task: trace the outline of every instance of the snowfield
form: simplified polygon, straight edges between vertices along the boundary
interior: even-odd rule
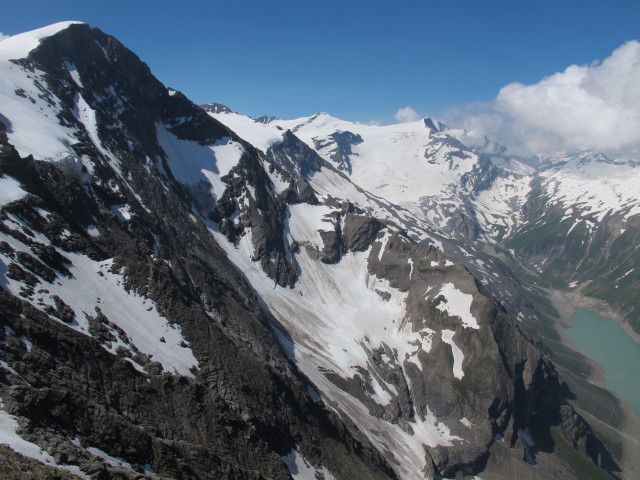
[[[220,140],[213,145],[203,146],[194,141],[182,140],[178,138],[161,125],[156,125],[157,138],[160,145],[166,153],[166,157],[174,177],[182,183],[193,186],[197,186],[202,183],[208,184],[214,199],[222,196],[227,186],[219,179],[227,173],[238,163],[245,149],[239,144],[226,137]]]
[[[24,197],[27,193],[21,187],[19,182],[14,178],[8,175],[0,175],[0,207],[12,202],[19,200]]]
[[[458,147],[441,142],[441,134],[428,127],[424,122],[412,122],[386,126],[368,125],[344,121],[324,113],[292,120],[277,119],[265,124],[236,113],[210,113],[210,114],[259,148],[266,152],[270,146],[281,140],[283,131],[290,130],[311,148],[316,150],[326,160],[333,164],[332,155],[337,147],[330,140],[325,148],[319,148],[315,145],[321,140],[326,142],[329,136],[336,132],[351,132],[360,136],[364,142],[351,146],[353,153],[350,158],[353,169],[350,178],[355,184],[372,193],[398,205],[417,204],[421,197],[436,195],[444,191],[447,185],[458,182],[461,176],[471,170],[477,159],[473,154],[467,158],[457,155]]]
[[[59,32],[75,22],[62,22],[47,27],[6,38],[0,42],[0,115],[5,119],[11,119],[7,133],[10,140],[22,156],[32,155],[39,159],[56,159],[75,154],[70,146],[77,141],[72,128],[63,126],[58,123],[56,115],[60,113],[60,107],[55,98],[51,98],[52,104],[40,96],[44,93],[38,86],[38,82],[46,85],[42,72],[36,70],[32,72],[12,62],[11,60],[25,58],[28,53],[39,45],[40,40]]]
[[[476,319],[471,312],[471,306],[473,298],[471,294],[466,294],[457,289],[452,283],[445,283],[442,287],[438,294],[444,296],[444,301],[439,304],[436,308],[447,313],[449,316],[456,316],[460,318],[464,328],[480,329],[480,327]]]
[[[580,219],[588,219],[600,223],[607,214],[621,212],[625,219],[633,215],[640,214],[640,168],[633,162],[622,161],[614,162],[601,155],[593,154],[582,154],[569,157],[565,163],[542,173],[543,179],[543,187],[549,197],[551,205],[559,204],[569,212],[575,214]]]

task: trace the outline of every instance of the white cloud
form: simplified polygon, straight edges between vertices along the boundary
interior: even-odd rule
[[[590,149],[606,152],[628,151],[640,148],[640,42],[633,40],[622,45],[603,61],[581,66],[571,65],[565,71],[551,75],[532,85],[511,83],[501,89],[496,99],[489,104],[477,104],[467,107],[464,112],[455,112],[449,119],[470,130],[475,130],[480,137],[485,135],[502,143],[515,153],[528,154],[586,150]]]
[[[6,35],[1,32],[0,33],[0,41],[4,39],[9,37],[9,35]]]
[[[395,113],[394,118],[402,123],[406,122],[410,122],[418,120],[422,117],[410,106],[405,107],[401,108]]]

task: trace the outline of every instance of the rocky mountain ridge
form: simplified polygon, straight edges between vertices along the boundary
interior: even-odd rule
[[[461,248],[443,227],[436,228],[411,205],[401,206],[353,181],[358,166],[353,157],[365,136],[338,134],[310,146],[300,128],[270,128],[277,118],[249,124],[249,134],[216,121],[212,116],[232,114],[219,106],[207,113],[178,92],[161,85],[139,59],[113,38],[83,24],[63,24],[25,36],[31,48],[15,57],[17,46],[0,42],[2,57],[0,157],[1,212],[0,289],[5,337],[2,347],[1,395],[8,443],[46,463],[64,465],[71,473],[98,478],[319,478],[427,478],[514,474],[536,478],[608,478],[625,474],[601,439],[572,405],[572,395],[553,366],[486,285],[451,257]],[[460,179],[474,168],[467,153],[432,124],[428,128],[440,177]],[[318,153],[333,143],[337,145],[325,158]],[[449,211],[445,205],[438,214],[448,223]],[[501,468],[492,458],[508,459]]]
[[[220,478],[290,478],[286,458],[293,464],[308,461],[322,471],[323,460],[336,475],[385,478],[394,476],[376,452],[352,437],[344,423],[310,397],[308,384],[284,356],[255,297],[202,224],[191,213],[191,197],[178,183],[160,173],[164,154],[156,139],[155,123],[171,123],[190,110],[202,136],[211,141],[231,133],[179,95],[170,95],[135,56],[112,38],[85,25],[71,26],[42,42],[44,63],[31,56],[27,65],[43,77],[57,107],[67,98],[71,104],[61,109],[59,118],[73,112],[90,85],[86,75],[83,90],[66,75],[50,72],[44,62],[58,66],[73,61],[83,75],[83,67],[104,68],[100,81],[121,83],[118,91],[133,108],[120,116],[110,109],[114,104],[88,100],[86,112],[97,121],[73,123],[79,135],[63,165],[82,161],[82,167],[60,170],[55,162],[21,158],[5,136],[2,149],[3,182],[13,177],[23,191],[15,201],[3,205],[3,318],[7,346],[3,351],[3,401],[6,414],[17,419],[19,437],[47,449],[57,463],[74,466],[93,478]],[[122,76],[112,71],[113,65],[138,74]],[[73,57],[66,45],[84,45]],[[120,124],[118,130],[107,128],[114,120]],[[95,45],[95,53],[85,45]]]

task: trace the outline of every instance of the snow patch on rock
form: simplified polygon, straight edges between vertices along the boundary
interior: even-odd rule
[[[436,307],[438,310],[446,312],[450,316],[456,316],[461,318],[463,328],[468,328],[479,329],[480,327],[476,319],[471,312],[471,306],[473,299],[472,295],[463,293],[459,290],[451,283],[444,283],[438,294],[444,296],[444,301],[440,302]]]
[[[208,186],[214,199],[221,198],[227,186],[222,182],[221,177],[227,174],[238,162],[244,152],[244,147],[226,137],[219,140],[213,145],[204,146],[194,141],[182,140],[167,130],[164,126],[157,124],[156,129],[158,141],[165,152],[168,165],[172,173],[177,180],[186,185],[197,186],[203,183]]]
[[[52,456],[35,444],[24,439],[17,433],[19,428],[18,418],[10,414],[4,410],[4,405],[0,398],[0,444],[6,445],[14,451],[26,457],[31,458],[45,465],[59,468],[85,479],[90,480],[90,477],[82,472],[77,466],[65,465],[59,465]]]
[[[22,199],[28,193],[22,189],[19,181],[12,177],[5,174],[0,176],[0,207],[12,202]]]
[[[282,457],[281,458],[286,465],[293,479],[298,480],[316,480],[320,478],[327,480],[335,480],[335,478],[327,468],[323,466],[312,466],[296,449],[292,449],[290,453]]]
[[[450,345],[452,350],[453,358],[454,361],[453,366],[453,373],[455,378],[461,379],[465,376],[462,367],[464,359],[464,355],[461,349],[457,346],[453,340],[455,333],[453,330],[445,329],[441,333],[442,337],[442,341]]]
[[[44,288],[36,288],[32,296],[26,299],[36,308],[43,311],[48,307],[56,308],[55,296],[60,297],[76,316],[72,322],[60,322],[84,334],[89,336],[89,321],[87,316],[96,317],[98,309],[112,322],[122,329],[132,344],[155,361],[161,362],[166,372],[194,377],[190,369],[197,368],[198,363],[177,325],[169,323],[158,311],[154,302],[132,291],[124,290],[124,278],[120,272],[114,271],[112,259],[96,262],[81,254],[57,250],[72,262],[68,267],[71,277],[60,274],[51,284],[43,280]],[[7,277],[7,266],[14,260],[0,253],[0,284],[13,295],[19,296],[23,283]],[[0,234],[0,238],[8,243],[14,250],[29,253],[30,248],[7,234]],[[102,347],[115,354],[119,347],[132,348],[116,334],[118,340]],[[36,234],[38,241],[50,246],[48,239],[41,234]],[[138,370],[143,371],[142,366],[127,358]]]

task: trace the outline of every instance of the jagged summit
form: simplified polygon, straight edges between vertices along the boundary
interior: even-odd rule
[[[261,117],[257,117],[255,120],[259,123],[267,124],[277,120],[279,120],[279,118],[274,116],[259,116]]]
[[[448,130],[448,127],[442,123],[438,121],[433,122],[435,121],[430,117],[424,117],[423,121],[426,127],[430,129],[434,132],[436,133],[440,133],[446,130]]]
[[[214,114],[223,113],[232,113],[232,111],[225,105],[218,103],[208,103],[210,104],[201,105],[201,108],[207,112],[214,113]]]

